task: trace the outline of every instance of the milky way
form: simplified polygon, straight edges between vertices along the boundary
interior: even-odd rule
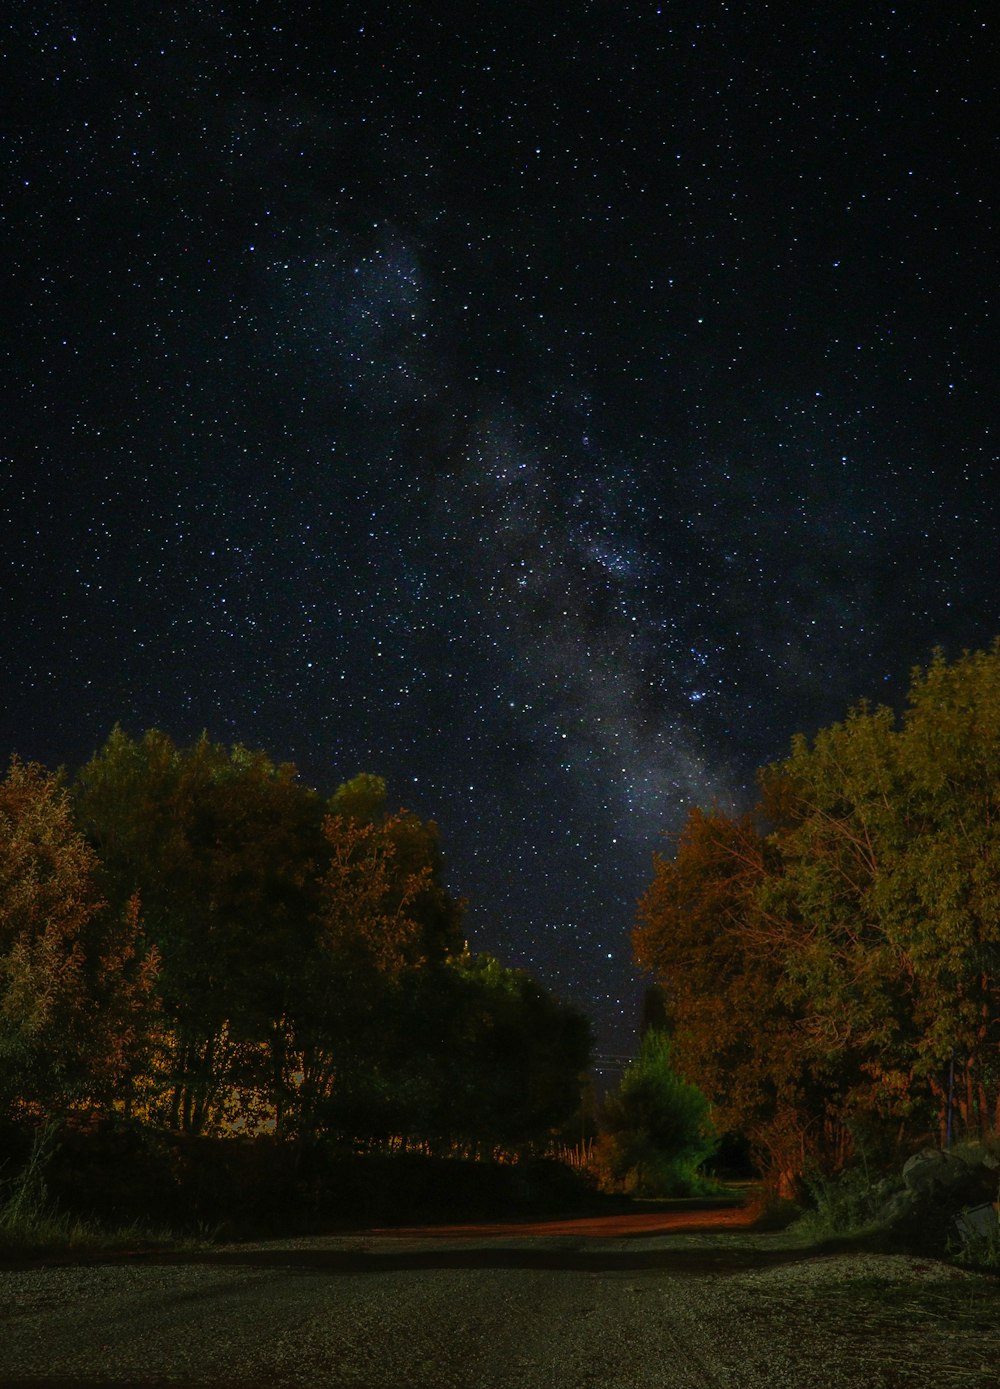
[[[748,805],[756,768],[863,697],[895,702],[932,647],[986,646],[1000,630],[1000,586],[995,578],[997,459],[995,22],[972,7],[920,15],[889,6],[714,5],[442,6],[43,3],[14,6],[7,21],[4,250],[2,617],[6,675],[0,746],[71,769],[100,745],[113,723],[262,746],[326,791],[361,769],[386,775],[392,798],[440,821],[454,890],[469,898],[469,943],[529,969],[592,1012],[602,1055],[632,1048],[641,991],[627,936],[654,849],[694,804]]]

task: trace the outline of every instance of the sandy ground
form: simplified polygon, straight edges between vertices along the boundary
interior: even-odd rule
[[[744,1389],[775,1385],[798,1389],[902,1389],[959,1384],[965,1389],[1000,1387],[1000,1286],[932,1261],[873,1254],[816,1256],[783,1236],[751,1233],[741,1212],[726,1210],[523,1224],[411,1228],[224,1247],[186,1258],[154,1256],[0,1270],[0,1386],[83,1385],[296,1386],[408,1389]]]

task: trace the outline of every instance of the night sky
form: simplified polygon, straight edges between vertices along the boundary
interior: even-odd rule
[[[627,938],[653,850],[695,804],[748,805],[757,768],[864,697],[900,704],[913,666],[942,644],[952,656],[1000,635],[998,535],[998,33],[987,4],[865,3],[251,3],[16,0],[3,8],[0,631],[3,653],[0,751],[76,769],[115,724],[262,747],[326,793],[361,769],[385,775],[392,800],[440,822],[453,890],[469,898],[469,945],[521,966],[592,1013],[602,1055],[631,1051],[642,991]]]

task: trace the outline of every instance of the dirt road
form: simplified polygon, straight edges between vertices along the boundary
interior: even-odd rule
[[[788,1385],[798,1389],[901,1389],[962,1383],[964,1389],[1000,1385],[1000,1301],[996,1286],[933,1263],[886,1256],[811,1257],[783,1236],[752,1234],[739,1211],[688,1211],[668,1217],[613,1217],[517,1226],[490,1225],[419,1228],[225,1247],[184,1259],[147,1256],[89,1264],[0,1270],[0,1386],[97,1386],[311,1386],[318,1389],[745,1389]]]

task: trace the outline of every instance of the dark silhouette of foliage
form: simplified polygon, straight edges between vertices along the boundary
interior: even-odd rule
[[[298,782],[293,769],[238,746],[227,750],[203,738],[186,750],[156,729],[135,740],[116,728],[103,749],[81,770],[75,788],[75,813],[89,840],[92,866],[112,903],[139,898],[157,957],[156,990],[160,1005],[156,1064],[148,1068],[139,1113],[190,1134],[256,1129],[268,1121],[282,1134],[313,1142],[325,1135],[347,1146],[418,1143],[444,1153],[457,1144],[466,1152],[525,1149],[541,1143],[573,1112],[590,1049],[587,1022],[521,973],[464,954],[463,903],[448,893],[437,825],[405,810],[389,813],[384,780],[364,773],[341,785],[327,804]]]

